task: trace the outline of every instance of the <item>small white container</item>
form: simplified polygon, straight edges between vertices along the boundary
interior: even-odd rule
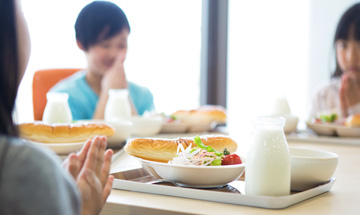
[[[127,89],[110,89],[109,92],[109,96],[105,109],[104,117],[105,121],[116,121],[123,120],[130,121],[132,115],[131,111],[131,107],[128,99],[129,93]]]
[[[70,108],[68,102],[69,95],[66,93],[60,93],[50,92],[46,95],[47,99],[47,103],[44,111],[43,118],[42,120],[47,123],[71,123],[72,121],[72,116]]]
[[[281,117],[258,117],[254,122],[255,130],[253,136],[253,143],[248,153],[245,172],[245,195],[268,196],[279,196],[290,195],[290,178],[291,174],[290,169],[290,158],[288,146],[285,137],[283,127],[285,123],[285,119]]]
[[[163,121],[162,117],[158,116],[149,117],[137,116],[133,116],[131,120],[132,122],[132,135],[137,136],[145,137],[146,136],[152,136],[156,135],[160,132],[162,127]]]

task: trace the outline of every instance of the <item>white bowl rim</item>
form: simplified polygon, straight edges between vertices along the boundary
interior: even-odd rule
[[[246,163],[230,165],[212,166],[198,166],[188,165],[172,164],[159,162],[151,161],[135,157],[138,159],[146,163],[146,162],[151,164],[158,165],[174,167],[178,168],[193,169],[202,169],[206,168],[207,169],[234,169],[242,167],[246,167],[245,166]]]
[[[338,155],[332,152],[316,149],[309,148],[297,147],[289,147],[290,158],[291,157],[297,158],[312,159],[331,159],[338,158]],[[329,155],[330,156],[318,156],[320,157],[307,156],[301,155],[303,156],[297,155],[292,155],[290,151],[292,150],[307,151],[317,152]]]
[[[150,120],[159,121],[163,121],[163,118],[160,116],[144,116],[138,115],[134,115],[129,119],[131,120],[135,119],[136,120]]]

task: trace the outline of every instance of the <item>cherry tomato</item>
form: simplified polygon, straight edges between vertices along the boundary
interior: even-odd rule
[[[223,158],[222,163],[222,165],[226,165],[241,164],[242,162],[240,158],[237,154],[229,154],[231,155],[227,155]]]

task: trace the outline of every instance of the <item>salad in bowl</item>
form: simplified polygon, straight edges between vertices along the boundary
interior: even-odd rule
[[[201,141],[199,137],[195,137],[194,141],[198,146],[193,148],[190,146],[185,149],[181,144],[178,147],[178,152],[174,158],[167,163],[164,163],[141,159],[140,160],[144,168],[152,175],[157,178],[168,181],[180,186],[203,188],[211,188],[224,186],[231,182],[236,180],[241,177],[245,169],[245,165],[237,154],[228,154],[227,149],[222,152],[216,151],[213,147],[204,145]]]

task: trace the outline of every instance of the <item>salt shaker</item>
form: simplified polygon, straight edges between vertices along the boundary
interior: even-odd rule
[[[48,92],[46,96],[47,100],[47,102],[43,115],[43,121],[47,123],[71,123],[72,121],[72,116],[70,108],[68,102],[69,95],[66,93]]]
[[[110,89],[109,92],[109,97],[105,108],[104,119],[107,121],[114,121],[123,120],[127,121],[131,120],[132,113],[131,112],[131,108],[128,97],[130,92],[126,89]]]
[[[285,118],[279,117],[260,117],[254,120],[254,124],[255,130],[254,130],[252,146],[250,148],[247,158],[245,172],[245,191],[246,195],[273,196],[282,196],[290,194],[290,179],[291,175],[290,168],[290,155],[283,129],[285,122]]]

